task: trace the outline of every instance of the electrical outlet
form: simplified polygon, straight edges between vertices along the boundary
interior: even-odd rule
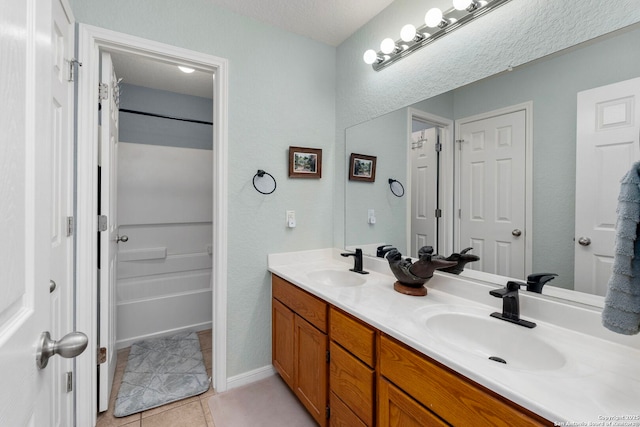
[[[286,221],[287,227],[291,228],[295,228],[296,226],[296,224],[295,211],[291,210],[292,211],[286,211]]]

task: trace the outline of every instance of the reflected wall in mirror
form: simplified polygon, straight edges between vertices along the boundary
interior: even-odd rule
[[[559,275],[547,285],[603,296],[609,273],[619,180],[638,157],[640,132],[639,80],[633,81],[619,93],[613,84],[640,77],[640,24],[629,27],[477,82],[451,91],[352,127],[346,130],[346,152],[366,152],[377,157],[380,180],[368,188],[357,182],[346,182],[345,243],[348,248],[358,246],[374,257],[377,245],[392,244],[404,254],[415,256],[415,245],[424,243],[433,246],[443,255],[476,245],[473,253],[482,252],[482,261],[465,267],[523,280],[527,274],[545,271]],[[500,115],[509,109],[523,112],[524,151],[520,160],[501,161],[501,153],[493,161],[501,165],[489,175],[503,177],[494,184],[482,183],[481,162],[465,156],[458,146],[473,151],[490,141],[473,138],[482,133],[470,125],[482,120]],[[492,236],[497,242],[485,245],[471,233],[466,234],[461,220],[469,212],[487,214],[487,206],[498,206],[490,215],[504,222],[515,215],[514,210],[522,211],[520,219],[508,224],[508,236]],[[412,178],[412,155],[423,135],[422,148],[437,141],[439,131],[443,150],[427,170],[439,169],[439,173],[428,172],[420,185]],[[417,243],[411,239],[415,213],[428,202],[432,203],[424,212],[442,210],[442,217],[431,219],[425,239]],[[522,267],[505,266],[502,260],[514,256],[510,248],[515,238],[522,242]],[[395,198],[386,187],[390,177],[407,182],[407,197]],[[593,244],[583,247],[580,238],[604,240],[604,250]],[[415,194],[420,186],[427,186],[428,195],[419,204]],[[367,211],[375,209],[376,224],[367,224]],[[495,141],[516,144],[504,131]],[[423,128],[415,131],[412,118],[423,115],[432,120],[417,117]],[[577,141],[592,144],[587,151],[577,147]],[[579,118],[578,103],[584,111],[587,122]],[[492,124],[493,129],[504,129],[513,125]],[[503,258],[489,256],[501,250],[506,254]],[[600,238],[597,233],[608,230],[608,236]],[[586,213],[595,213],[593,217],[584,219]],[[593,143],[595,137],[604,141]]]

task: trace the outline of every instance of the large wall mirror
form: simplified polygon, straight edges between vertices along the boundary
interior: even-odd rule
[[[606,290],[613,248],[619,180],[640,156],[640,24],[634,25],[390,113],[346,129],[346,160],[353,153],[377,157],[375,182],[346,180],[345,247],[362,247],[367,255],[375,256],[377,247],[386,243],[399,249],[404,255],[416,257],[416,248],[429,244],[444,256],[471,246],[482,261],[467,265],[464,274],[504,285],[506,277],[524,280],[528,274],[543,272],[558,274],[542,292],[554,296],[554,287],[564,290],[555,294],[599,305]],[[391,193],[388,179],[398,180],[407,188],[403,198]]]

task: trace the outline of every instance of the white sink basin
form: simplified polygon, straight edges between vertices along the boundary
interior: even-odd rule
[[[493,318],[488,315],[484,316],[462,313],[442,313],[429,316],[422,316],[425,325],[434,336],[459,350],[492,360],[499,364],[506,362],[504,366],[516,369],[529,371],[544,370],[555,370],[564,366],[566,362],[565,357],[551,345],[535,336],[534,329],[530,329]]]
[[[326,286],[339,287],[351,287],[365,285],[366,280],[362,275],[346,270],[334,270],[328,269],[326,270],[319,270],[308,273],[308,278],[318,284]]]

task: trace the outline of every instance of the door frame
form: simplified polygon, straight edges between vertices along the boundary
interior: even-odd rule
[[[97,412],[96,396],[97,392],[97,341],[97,216],[98,114],[98,87],[99,53],[101,49],[145,56],[150,58],[166,60],[209,71],[214,74],[213,93],[213,201],[212,265],[213,359],[212,371],[214,388],[219,392],[227,390],[226,364],[227,360],[227,240],[228,202],[227,198],[228,178],[228,79],[229,65],[227,59],[213,56],[81,23],[78,28],[78,59],[82,64],[78,87],[77,107],[78,111],[77,135],[79,141],[76,154],[77,170],[76,184],[77,198],[76,284],[76,329],[85,331],[89,338],[88,350],[85,356],[77,358],[77,425],[95,425]]]
[[[452,132],[454,121],[449,119],[426,112],[415,108],[409,107],[407,117],[407,135],[406,152],[407,160],[410,161],[411,155],[411,144],[409,143],[412,131],[412,122],[414,118],[421,121],[429,123],[442,129],[442,147],[440,160],[441,164],[440,175],[440,191],[439,204],[443,213],[439,223],[440,233],[440,248],[436,248],[436,253],[448,253],[453,250],[453,194],[454,172],[451,168],[447,168],[446,165],[452,165],[454,160],[454,133]],[[408,176],[406,177],[407,187],[405,193],[409,195],[407,198],[407,224],[411,223],[412,216],[411,207],[411,196],[412,192],[411,173],[410,167],[408,167]],[[411,243],[411,229],[408,225],[406,233],[408,247]]]
[[[533,101],[529,101],[522,103],[502,108],[455,120],[455,127],[456,141],[458,141],[460,136],[460,127],[467,123],[486,119],[497,116],[513,113],[519,111],[525,111],[525,234],[525,276],[532,274],[533,246],[533,224],[532,226],[533,193]],[[455,172],[454,200],[455,202],[454,212],[457,212],[460,207],[461,202],[460,195],[460,155],[456,155],[453,163]],[[491,280],[495,275],[483,272],[472,270],[465,270],[465,274],[470,277],[482,280]],[[454,215],[454,235],[455,241],[459,244],[460,219],[458,215]],[[524,278],[515,278],[521,280]],[[455,235],[456,230],[458,235]]]

